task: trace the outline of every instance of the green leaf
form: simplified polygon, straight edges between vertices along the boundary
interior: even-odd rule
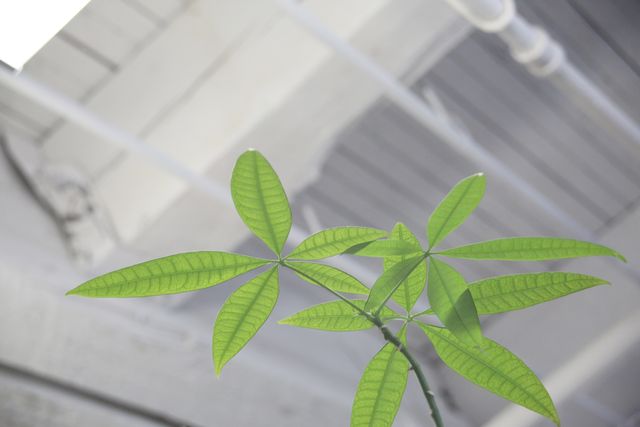
[[[232,197],[237,211],[248,228],[258,237],[274,252],[279,255],[282,251],[292,225],[292,216],[287,197],[280,181],[274,170],[262,154],[254,150],[248,150],[238,158],[232,174],[231,185]]]
[[[321,259],[330,257],[341,254],[348,249],[356,245],[375,240],[383,237],[387,235],[387,231],[372,228],[362,227],[337,227],[317,232],[306,239],[287,256],[288,259]]]
[[[425,287],[427,271],[425,262],[421,262],[413,271],[400,285],[397,291],[392,295],[392,299],[405,309],[408,313],[412,309]],[[399,223],[394,226],[389,238],[408,242],[414,245],[421,246],[415,235],[402,223]],[[386,271],[399,262],[409,258],[406,256],[388,257],[384,259],[384,270]]]
[[[427,293],[433,310],[445,326],[454,333],[457,338],[469,345],[482,346],[484,341],[477,312],[470,292],[463,276],[452,267],[444,262],[431,258],[429,264]]]
[[[390,427],[393,423],[401,402],[407,384],[408,370],[408,360],[391,344],[387,344],[377,353],[367,366],[358,386],[353,404],[351,418],[351,427]]]
[[[445,237],[461,225],[475,209],[478,205],[483,197],[486,185],[486,180],[484,174],[480,173],[466,178],[457,183],[434,210],[428,221],[427,232],[430,248],[432,248],[439,244]]]
[[[335,301],[319,304],[308,308],[279,321],[278,323],[307,328],[331,331],[356,331],[369,329],[375,325],[346,302],[342,300]],[[383,317],[396,315],[396,313],[385,307],[380,315]],[[363,309],[365,300],[349,300],[355,305]]]
[[[315,263],[295,262],[287,262],[285,265],[291,268],[302,279],[312,284],[317,285],[321,284],[328,288],[337,292],[341,292],[365,295],[369,293],[369,288],[362,284],[359,280],[347,273],[334,267],[327,265]]]
[[[359,256],[376,257],[403,256],[406,255],[414,255],[423,251],[420,245],[410,241],[390,239],[385,240],[379,240],[354,246],[345,251],[345,253]]]
[[[145,262],[114,271],[94,278],[69,291],[66,295],[79,295],[89,297],[138,297],[181,293],[210,287],[257,268],[272,261],[224,252],[204,251],[178,254]]]
[[[381,308],[395,292],[402,283],[419,264],[424,261],[425,256],[421,256],[413,257],[406,259],[397,263],[384,272],[376,281],[372,287],[367,301],[365,305],[365,311],[375,312]]]
[[[213,355],[216,373],[219,375],[224,365],[240,351],[257,332],[270,315],[276,303],[279,291],[278,284],[278,267],[275,266],[269,270],[257,276],[233,292],[222,306],[215,323],[213,337]]]
[[[617,252],[604,246],[583,241],[558,238],[536,237],[518,237],[516,238],[507,238],[481,242],[454,248],[439,252],[440,255],[457,258],[472,259],[516,261],[537,261],[594,256],[612,256],[626,262],[625,258]]]
[[[544,386],[532,371],[515,355],[495,342],[486,338],[482,349],[467,345],[459,340],[448,330],[430,325],[419,324],[431,341],[439,357],[453,370],[468,380],[504,398],[540,414],[550,419],[558,425],[561,423],[554,405]]]
[[[607,281],[596,277],[582,274],[559,272],[545,272],[498,276],[485,279],[469,284],[469,289],[479,314],[492,314],[521,309],[558,298],[591,287],[608,283]]]

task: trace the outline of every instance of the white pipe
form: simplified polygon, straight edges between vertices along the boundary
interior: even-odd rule
[[[612,328],[607,330],[599,337],[549,376],[542,380],[557,406],[560,406],[598,374],[605,369],[616,364],[620,357],[640,343],[640,336],[638,332],[640,325],[640,312],[635,312]],[[489,421],[484,427],[509,427],[513,426],[526,427],[536,424],[541,420],[539,415],[515,405],[510,405]]]
[[[546,78],[558,89],[574,100],[575,104],[602,126],[610,131],[636,150],[640,144],[640,127],[621,107],[614,102],[568,60],[562,46],[548,35],[544,29],[532,25],[518,14],[513,0],[446,0],[449,5],[457,11],[476,27],[484,32],[497,34],[509,47],[513,58],[526,67],[531,74],[537,77]]]
[[[581,226],[569,215],[561,209],[552,201],[516,174],[506,165],[472,139],[469,135],[459,132],[448,122],[443,120],[418,96],[408,89],[397,79],[369,57],[330,31],[301,5],[294,0],[277,0],[283,9],[298,23],[325,44],[341,55],[379,84],[387,95],[415,119],[429,129],[437,136],[448,143],[461,154],[493,172],[504,182],[513,187],[530,201],[581,238],[590,239],[592,233]]]
[[[508,44],[513,59],[525,66],[531,74],[541,78],[545,77],[560,90],[573,98],[574,102],[595,120],[618,136],[636,152],[640,143],[640,129],[635,122],[567,59],[563,48],[543,29],[532,25],[518,14],[513,0],[446,0],[450,6],[457,11],[476,27],[487,33],[495,33]],[[637,282],[640,278],[640,272],[627,264],[616,267],[623,269],[630,278]],[[586,240],[597,240],[593,235]],[[606,262],[615,263],[612,258]]]
[[[215,200],[233,208],[233,203],[228,190],[218,183],[192,170],[161,151],[146,143],[135,136],[120,129],[91,113],[87,108],[75,101],[23,75],[15,74],[4,67],[0,67],[0,84],[28,98],[51,111],[56,113],[83,129],[101,138],[105,141],[119,146],[133,153],[139,154],[142,158],[173,175],[185,181]],[[343,268],[366,283],[372,285],[377,277],[370,269],[364,267],[360,264],[342,259],[333,259],[329,262],[338,267]],[[309,234],[295,225],[291,229],[289,237],[290,242],[297,246]]]
[[[232,204],[230,193],[217,183],[200,175],[129,133],[121,130],[98,117],[81,104],[23,75],[12,72],[0,66],[0,83],[14,91],[28,98],[51,111],[56,113],[83,129],[99,137],[109,143],[117,145],[140,156],[173,175],[189,183],[214,199],[228,205]]]

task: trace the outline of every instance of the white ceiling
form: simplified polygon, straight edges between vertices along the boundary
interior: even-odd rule
[[[77,101],[101,117],[226,187],[235,155],[249,146],[266,152],[293,196],[296,223],[313,229],[313,214],[323,226],[358,224],[388,228],[399,219],[419,233],[431,208],[455,181],[478,170],[380,95],[382,91],[294,24],[272,1],[95,0],[25,67],[25,74]],[[300,333],[269,324],[231,374],[243,377],[245,367],[288,371],[293,384],[275,388],[267,377],[248,395],[243,388],[208,381],[210,326],[218,306],[231,287],[217,287],[192,297],[90,304],[61,298],[67,283],[83,277],[63,255],[55,230],[9,173],[0,180],[9,208],[0,210],[0,227],[7,238],[0,254],[8,282],[0,301],[12,301],[0,320],[11,340],[10,351],[0,349],[0,359],[78,386],[136,402],[144,407],[204,425],[224,404],[203,408],[206,399],[184,399],[185,390],[227,395],[226,405],[242,402],[262,409],[260,392],[271,387],[276,404],[268,409],[291,425],[309,425],[306,410],[328,425],[349,412],[337,405],[325,421],[315,399],[332,406],[331,389],[349,396],[363,365],[377,344],[374,335],[350,338]],[[476,34],[462,40],[469,30],[437,0],[355,0],[347,2],[311,0],[303,2],[330,28],[371,55],[419,93],[428,84],[456,120],[460,120],[484,147],[506,162],[584,226],[627,255],[637,268],[637,200],[640,195],[638,158],[583,116],[565,97],[524,73],[491,36]],[[260,255],[261,246],[247,237],[232,211],[128,153],[84,131],[0,86],[0,124],[19,139],[36,141],[50,161],[72,165],[84,173],[111,216],[122,244],[96,271],[182,250],[237,248]],[[560,264],[549,267],[584,269],[611,279],[616,284],[535,309],[497,318],[486,325],[487,333],[521,354],[547,380],[634,311],[640,290],[632,273],[603,263]],[[632,0],[616,0],[606,7],[599,1],[542,0],[518,4],[528,18],[546,26],[566,47],[572,60],[634,117],[640,110],[640,84],[637,28],[631,25],[640,9]],[[489,191],[480,211],[450,244],[516,234],[566,234],[564,229],[530,206],[526,198],[489,176]],[[589,427],[616,425],[593,415],[599,403],[623,419],[639,408],[633,381],[624,381],[623,369],[636,379],[635,348],[582,385],[582,397],[564,399],[560,410],[566,425]],[[433,362],[428,369],[441,389],[451,390],[464,410],[447,409],[453,425],[470,426],[490,420],[505,404],[462,382]],[[284,316],[317,300],[318,294],[287,277],[288,292],[275,314]],[[114,363],[111,375],[87,364],[94,356],[103,365],[116,360],[105,339],[87,339],[95,328],[114,341],[128,363]],[[173,388],[143,395],[146,376],[179,367],[164,379]],[[472,279],[511,270],[515,267],[489,263],[474,267],[460,266]],[[407,399],[401,424],[410,425],[423,414],[422,401]],[[31,334],[10,334],[10,326],[28,308],[37,313],[26,326]],[[286,403],[308,379],[315,386],[297,411]],[[39,386],[19,384],[10,374],[0,373],[20,396],[38,395]],[[227,421],[239,425],[261,418],[256,412]],[[55,404],[72,414],[75,400],[60,399]],[[146,367],[150,348],[165,356]],[[74,332],[73,318],[87,318],[86,328]],[[87,356],[68,359],[65,345]],[[424,361],[433,355],[422,347]],[[555,341],[558,351],[546,348]]]

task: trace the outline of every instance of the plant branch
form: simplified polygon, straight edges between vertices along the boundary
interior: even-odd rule
[[[341,294],[329,288],[317,280],[297,269],[292,265],[286,262],[282,262],[281,264],[330,292],[348,304],[378,327],[386,341],[394,345],[404,356],[408,361],[417,378],[421,388],[431,410],[431,416],[435,423],[436,427],[443,427],[444,425],[433,393],[430,389],[427,381],[421,367],[411,354],[406,346],[392,333],[378,316],[375,316],[363,310]]]
[[[436,427],[442,427],[444,426],[440,412],[433,393],[430,389],[429,385],[420,365],[413,357],[409,350],[382,322],[379,318],[375,318],[374,322],[381,332],[386,341],[394,345],[404,356],[408,361],[417,378],[423,393],[428,403],[431,410],[431,415]]]

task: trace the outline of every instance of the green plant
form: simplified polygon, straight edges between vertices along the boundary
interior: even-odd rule
[[[443,421],[420,365],[412,355],[406,341],[406,327],[414,323],[424,332],[445,364],[470,381],[494,393],[540,414],[559,424],[559,419],[552,400],[541,382],[521,360],[505,348],[483,336],[478,316],[521,309],[608,282],[598,278],[577,273],[547,272],[492,277],[468,284],[461,274],[443,260],[447,257],[478,260],[536,261],[591,256],[612,256],[624,261],[620,254],[606,247],[586,242],[559,238],[523,237],[492,240],[444,250],[435,249],[446,237],[464,222],[481,201],[485,190],[485,177],[481,174],[473,175],[457,183],[430,216],[427,226],[428,246],[426,251],[408,228],[399,223],[390,232],[366,227],[338,227],[318,232],[305,239],[289,255],[281,256],[293,221],[288,199],[274,170],[259,152],[250,150],[240,156],[233,171],[231,182],[232,197],[238,213],[248,228],[276,254],[275,259],[262,259],[226,252],[191,252],[156,259],[109,273],[88,281],[67,293],[90,297],[138,297],[179,293],[206,288],[261,267],[267,269],[234,291],[221,308],[214,326],[213,355],[216,374],[247,344],[270,315],[279,296],[279,269],[290,269],[305,281],[323,288],[339,299],[310,307],[279,322],[288,325],[332,331],[354,331],[378,327],[386,343],[366,367],[354,398],[351,426],[390,426],[395,418],[406,386],[409,370],[413,370],[429,405],[434,424],[442,427]],[[332,266],[314,261],[344,254],[382,258],[384,271],[370,289],[353,276]],[[415,313],[413,308],[427,284],[427,295],[432,308]],[[426,323],[421,317],[434,313],[444,327]],[[367,299],[355,299],[342,294],[361,294]],[[403,310],[401,314],[389,306],[391,301]],[[392,330],[391,324],[399,320],[400,326]]]

